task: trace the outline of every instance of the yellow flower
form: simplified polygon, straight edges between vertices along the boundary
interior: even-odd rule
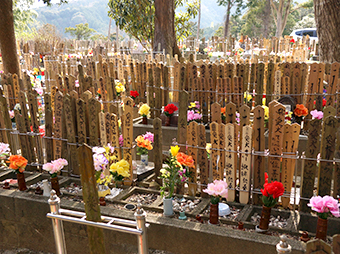
[[[125,159],[123,159],[118,162],[116,164],[124,169],[124,170],[129,171],[130,165]]]
[[[120,120],[119,118],[118,123],[119,129],[121,126],[121,118]]]
[[[261,106],[264,108],[264,114],[266,119],[270,118],[269,117],[269,110],[268,106],[263,106],[265,105]]]
[[[110,171],[112,172],[116,172],[120,175],[124,177],[128,177],[130,176],[129,169],[130,168],[129,163],[125,160],[124,159],[116,163],[113,163],[110,167]]]
[[[143,116],[148,116],[150,112],[150,108],[147,104],[143,104],[140,108],[138,113]]]
[[[266,103],[266,98],[262,98],[262,105],[265,105]]]
[[[171,150],[170,150],[172,155],[175,157],[178,153],[180,149],[181,148],[177,145],[175,146],[171,146]]]
[[[162,173],[162,177],[168,178],[170,176],[170,172],[165,169],[162,168],[160,171]]]
[[[190,104],[189,108],[192,109],[190,108],[195,108],[196,107],[196,103],[194,102],[190,102]]]
[[[125,88],[123,84],[119,82],[120,83],[116,84],[116,92],[119,93],[126,91],[125,90]]]
[[[244,100],[245,98],[247,102],[251,100],[252,99],[252,95],[247,92],[244,92]]]
[[[104,178],[101,179],[100,177],[97,181],[97,183],[101,185],[104,184],[106,187],[112,180],[112,175],[107,175],[109,176],[105,176]]]
[[[206,151],[210,154],[211,153],[211,149],[212,147],[211,143],[207,143],[206,146]]]

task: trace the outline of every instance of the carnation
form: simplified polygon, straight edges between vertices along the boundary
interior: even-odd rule
[[[209,184],[208,183],[207,189],[204,189],[203,192],[208,193],[211,197],[212,195],[211,202],[212,204],[216,204],[219,202],[220,198],[227,198],[228,196],[228,184],[222,180],[214,180],[214,182]]]
[[[336,217],[340,217],[338,200],[337,200],[330,196],[327,195],[323,197],[319,196],[312,197],[308,206],[312,207],[312,211],[313,210],[317,212],[319,217],[325,219],[328,217],[329,213]]]
[[[154,134],[150,132],[145,132],[147,133],[143,135],[144,139],[147,140],[149,140],[152,144],[154,141]]]

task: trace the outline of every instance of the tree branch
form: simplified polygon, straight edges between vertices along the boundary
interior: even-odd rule
[[[283,31],[286,25],[288,16],[289,14],[289,12],[291,0],[288,0],[285,10],[285,14],[284,19],[282,23],[281,31]]]
[[[271,7],[272,11],[273,18],[276,26],[277,24],[277,16],[275,15],[275,11],[277,14],[277,9],[273,1],[274,0],[270,0]]]

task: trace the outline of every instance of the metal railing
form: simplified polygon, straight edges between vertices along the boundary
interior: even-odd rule
[[[50,198],[48,202],[50,206],[50,213],[47,213],[47,218],[51,218],[56,246],[56,254],[67,254],[64,232],[62,221],[65,221],[84,225],[97,227],[116,231],[126,233],[137,235],[138,245],[138,254],[147,254],[148,252],[147,234],[146,233],[149,226],[145,219],[146,218],[146,214],[141,207],[139,202],[135,214],[136,221],[128,220],[117,218],[105,216],[101,216],[102,222],[87,221],[85,213],[60,208],[60,198],[55,194],[57,193],[52,189]],[[114,224],[120,224],[118,225],[112,225]]]

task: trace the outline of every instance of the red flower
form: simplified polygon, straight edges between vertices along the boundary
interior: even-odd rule
[[[326,101],[327,103],[326,99],[323,99],[322,105],[323,105],[324,108],[326,105]]]
[[[131,90],[130,92],[130,96],[134,99],[139,96],[139,93],[136,91]]]
[[[168,104],[168,105],[164,107],[164,112],[166,116],[172,116],[175,111],[178,110],[178,107],[173,104]]]
[[[295,43],[295,41],[296,40],[292,39],[291,38],[290,43]]]
[[[275,182],[268,183],[265,187],[265,189],[269,195],[272,195],[274,199],[279,198],[277,197],[282,196],[284,192],[284,188],[282,183],[281,182],[273,181]]]

